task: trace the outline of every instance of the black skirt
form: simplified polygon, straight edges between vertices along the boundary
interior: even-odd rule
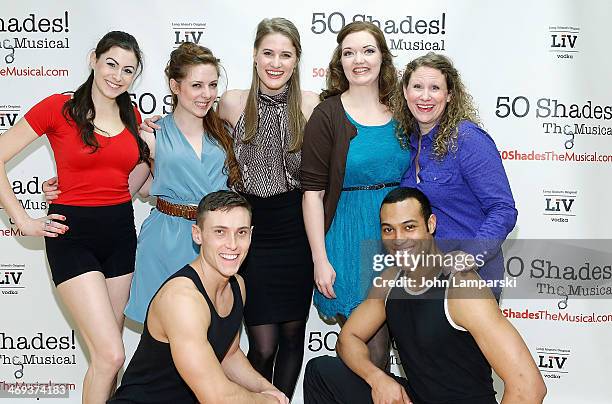
[[[244,313],[245,323],[250,326],[255,325],[270,324],[307,319],[314,285],[312,258],[304,226],[302,211],[302,193],[297,190],[264,198],[248,194],[242,195],[251,203],[253,214],[252,222],[254,227],[250,249],[240,271],[245,280],[246,292],[246,301]]]

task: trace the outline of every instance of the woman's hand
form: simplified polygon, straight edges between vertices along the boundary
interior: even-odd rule
[[[58,214],[50,214],[50,215],[36,219],[28,218],[24,222],[16,224],[20,231],[27,236],[35,236],[56,237],[60,234],[64,234],[69,228],[65,225],[55,220],[64,221],[67,219],[63,216]]]
[[[141,123],[140,128],[140,129],[149,133],[154,133],[154,130],[162,129],[160,128],[162,127],[154,123],[159,120],[161,117],[160,115],[156,115],[154,116],[146,119]]]
[[[334,269],[327,259],[325,261],[318,263],[314,263],[314,271],[315,283],[319,292],[329,299],[335,299],[336,297],[333,287],[334,283],[335,283],[336,273]]]
[[[42,187],[46,202],[50,202],[58,198],[58,197],[61,192],[59,189],[58,177],[53,177],[43,182]]]

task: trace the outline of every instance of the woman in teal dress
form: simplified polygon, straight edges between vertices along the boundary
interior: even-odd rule
[[[313,256],[316,286],[314,303],[323,318],[334,318],[342,325],[353,310],[364,300],[374,274],[370,264],[364,260],[373,245],[371,241],[380,239],[379,211],[381,202],[390,189],[399,185],[399,180],[410,164],[410,153],[397,137],[395,131],[396,123],[392,118],[391,99],[397,84],[397,75],[383,34],[376,25],[364,22],[347,24],[337,35],[337,46],[330,63],[326,89],[322,94],[323,102],[316,107],[305,129],[301,174],[304,192],[303,207],[307,233]],[[389,363],[389,342],[387,329],[383,327],[368,344],[372,360],[380,368],[387,368]]]
[[[330,317],[338,314],[345,318],[363,301],[372,282],[371,260],[367,260],[368,252],[379,245],[375,241],[380,239],[380,224],[378,211],[384,198],[390,190],[389,186],[394,188],[409,164],[409,152],[403,149],[394,135],[396,128],[396,121],[392,119],[381,125],[361,125],[346,112],[348,120],[357,130],[357,135],[351,140],[347,154],[343,186],[332,223],[325,236],[325,242],[328,258],[336,272],[336,278],[333,286],[337,299],[327,299],[323,294],[315,292],[315,303],[320,313]],[[372,184],[386,184],[378,189]]]
[[[157,197],[156,207],[144,221],[138,239],[135,270],[125,314],[134,321],[144,322],[148,306],[154,294],[167,278],[197,256],[198,250],[192,240],[191,226],[194,222],[196,205],[207,194],[227,187],[238,181],[239,175],[231,145],[232,141],[226,125],[211,108],[217,97],[217,89],[220,67],[218,62],[210,50],[192,43],[184,43],[171,53],[171,58],[165,71],[173,97],[173,112],[157,122],[160,127],[155,133],[140,132],[152,150],[153,178],[150,194]]]

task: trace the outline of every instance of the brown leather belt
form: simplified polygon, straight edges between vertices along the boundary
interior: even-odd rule
[[[165,214],[173,216],[182,217],[189,220],[196,220],[197,216],[197,206],[191,205],[187,205],[175,204],[158,197],[157,199],[156,208],[161,212]]]

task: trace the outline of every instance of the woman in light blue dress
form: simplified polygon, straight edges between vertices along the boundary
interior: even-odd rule
[[[239,176],[231,146],[231,139],[226,126],[211,107],[216,99],[219,74],[219,64],[210,50],[191,43],[185,43],[172,52],[166,71],[173,97],[174,112],[157,122],[161,128],[154,133],[141,132],[152,151],[153,177],[150,194],[157,197],[157,205],[143,223],[138,239],[135,270],[130,292],[130,297],[125,313],[129,318],[142,323],[145,319],[148,306],[154,294],[167,278],[197,256],[198,250],[192,239],[191,228],[196,207],[202,197],[211,192],[223,189],[237,180]]]

